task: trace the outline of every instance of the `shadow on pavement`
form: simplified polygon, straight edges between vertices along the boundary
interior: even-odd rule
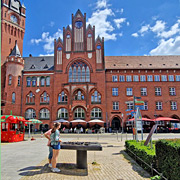
[[[75,176],[87,176],[88,174],[88,170],[86,169],[78,169],[76,168],[76,164],[66,163],[57,163],[57,169],[58,167],[61,171],[57,174],[61,174]],[[41,174],[46,173],[54,173],[50,170],[52,169],[48,167],[48,164],[47,164],[43,166],[31,166],[18,170],[20,172],[19,175],[24,176],[32,176]]]
[[[150,178],[151,177],[148,172],[147,172],[134,161],[124,150],[121,150],[119,154],[122,154],[125,159],[129,161],[128,163],[131,163],[132,167],[133,170],[138,173],[141,177],[146,178]],[[117,152],[116,156],[118,154]]]

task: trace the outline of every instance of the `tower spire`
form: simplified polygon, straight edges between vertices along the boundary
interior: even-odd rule
[[[10,56],[21,57],[21,56],[17,43],[17,39],[15,42],[15,45],[13,49],[9,55]]]

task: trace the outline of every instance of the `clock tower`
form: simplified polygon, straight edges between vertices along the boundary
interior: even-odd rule
[[[7,58],[7,57],[11,52],[14,47],[15,42],[17,41],[17,44],[19,48],[21,55],[23,52],[23,41],[25,30],[25,20],[26,16],[25,14],[26,9],[24,5],[22,4],[21,4],[20,0],[1,0],[1,66],[3,65]]]

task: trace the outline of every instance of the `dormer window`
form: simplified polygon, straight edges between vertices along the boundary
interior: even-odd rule
[[[29,68],[31,69],[35,69],[35,65],[34,64]]]
[[[45,61],[44,57],[41,61]]]
[[[43,69],[45,69],[49,68],[47,64],[46,64]]]

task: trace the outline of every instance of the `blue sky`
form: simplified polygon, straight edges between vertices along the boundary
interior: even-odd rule
[[[71,24],[71,13],[75,14],[79,8],[83,14],[86,12],[87,22],[96,27],[96,36],[99,35],[105,38],[105,56],[133,56],[156,55],[180,55],[180,0],[104,0],[31,0],[23,0],[26,7],[26,27],[24,41],[23,56],[25,57],[32,53],[33,56],[48,55],[53,55],[53,47],[54,38],[62,37],[62,32],[63,28]]]

